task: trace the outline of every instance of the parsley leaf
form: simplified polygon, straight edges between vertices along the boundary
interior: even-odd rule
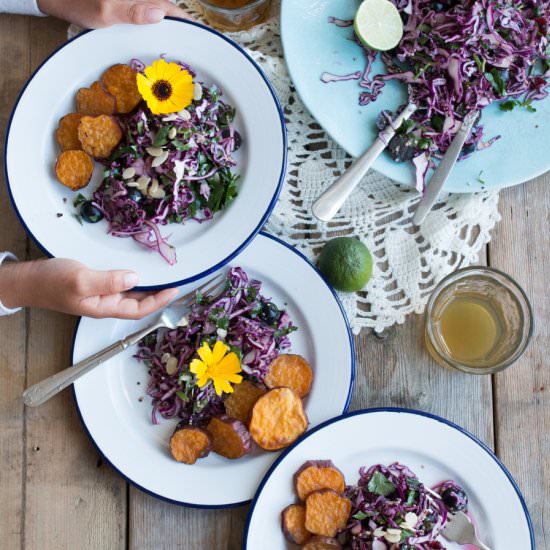
[[[383,496],[387,496],[392,493],[397,489],[392,482],[385,476],[381,472],[375,471],[368,483],[367,488],[370,492]]]

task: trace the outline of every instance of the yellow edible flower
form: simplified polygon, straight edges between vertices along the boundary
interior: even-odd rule
[[[168,63],[163,59],[159,59],[144,69],[144,74],[137,73],[137,83],[138,89],[153,114],[165,114],[179,111],[190,105],[193,99],[194,86],[191,74],[176,63]]]
[[[221,341],[217,340],[212,350],[207,342],[203,342],[202,346],[197,351],[200,359],[196,358],[191,361],[190,366],[190,371],[196,375],[198,386],[201,388],[207,384],[209,380],[212,380],[217,395],[221,396],[222,392],[229,393],[233,393],[233,386],[229,383],[238,384],[242,382],[242,376],[236,373],[241,372],[240,360],[237,355],[233,352],[228,353],[229,347]]]

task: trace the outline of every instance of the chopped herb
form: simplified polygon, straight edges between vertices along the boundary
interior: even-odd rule
[[[78,214],[73,214],[73,215],[80,225],[83,225],[82,217]]]
[[[486,182],[486,181],[482,179],[483,170],[481,170],[478,175],[477,177],[477,181],[482,184],[485,184]]]
[[[167,125],[161,127],[155,136],[154,141],[153,139],[152,146],[155,147],[161,147],[167,144],[168,140],[168,135],[170,128],[171,127]]]
[[[76,208],[88,200],[82,193],[78,193],[73,202],[73,206]]]
[[[353,518],[361,521],[362,520],[368,517],[369,517],[369,515],[362,511],[360,511],[358,512],[352,516]]]
[[[368,483],[367,487],[370,492],[383,496],[386,496],[394,492],[396,488],[392,482],[385,476],[381,472],[375,471]]]

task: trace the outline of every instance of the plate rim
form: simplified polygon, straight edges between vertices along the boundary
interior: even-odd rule
[[[242,550],[247,550],[247,544],[250,525],[257,503],[258,499],[262,492],[264,487],[276,468],[292,450],[313,434],[332,424],[357,416],[383,412],[411,414],[428,418],[448,426],[458,431],[473,441],[493,459],[503,472],[515,491],[522,506],[530,534],[531,550],[536,550],[536,545],[532,520],[524,498],[516,481],[506,467],[490,448],[487,444],[467,430],[454,422],[435,414],[416,409],[401,407],[374,407],[355,410],[330,419],[314,427],[289,447],[275,460],[266,473],[260,484],[252,501],[248,512],[243,535]]]
[[[99,447],[85,423],[77,398],[74,383],[71,387],[72,398],[82,428],[97,452],[108,465],[127,482],[144,493],[169,503],[183,507],[199,509],[226,509],[235,508],[255,502],[258,489],[252,499],[222,505],[210,504],[199,504],[181,501],[166,497],[144,487],[127,476],[116,466],[110,460]],[[334,418],[340,418],[345,415],[349,408],[355,384],[356,364],[355,345],[352,330],[344,308],[337,294],[320,271],[305,255],[290,244],[275,236],[264,231],[260,231],[258,236],[266,237],[285,247],[297,255],[308,264],[321,279],[330,291],[341,312],[347,331],[351,357],[351,370],[350,383],[342,414]],[[70,364],[74,365],[74,355],[77,335],[83,316],[77,319],[73,332],[69,358]],[[271,466],[260,482],[259,487],[262,487],[267,475],[271,473]],[[248,533],[248,518],[244,532]],[[316,431],[317,426],[310,430]],[[331,419],[318,425],[323,425]],[[294,448],[293,444],[289,449]]]
[[[233,40],[220,32],[201,23],[187,19],[166,15],[165,19],[195,26],[220,38],[232,46],[248,60],[264,82],[273,99],[281,123],[282,147],[283,152],[281,168],[276,189],[266,210],[250,235],[230,254],[211,267],[199,273],[189,277],[155,285],[139,285],[133,288],[137,291],[155,291],[185,285],[207,276],[226,265],[246,248],[256,236],[271,214],[280,195],[286,174],[288,158],[288,141],[287,128],[283,110],[277,95],[273,86],[262,69],[246,50]],[[98,29],[88,29],[67,40],[53,51],[36,67],[19,92],[9,117],[5,135],[3,150],[3,169],[10,202],[20,223],[27,233],[42,252],[50,258],[54,257],[29,228],[22,216],[18,208],[12,193],[12,187],[8,173],[7,150],[13,119],[23,95],[34,78],[47,62],[60,51],[88,33],[93,32]]]
[[[305,99],[300,90],[300,86],[297,85],[298,79],[294,77],[296,73],[289,63],[287,53],[289,49],[285,47],[284,32],[283,28],[285,28],[283,14],[284,6],[289,4],[289,0],[281,0],[281,7],[279,17],[281,43],[283,52],[283,59],[293,85],[300,99],[314,120],[330,138],[336,144],[349,156],[354,160],[357,158],[337,139],[325,127],[314,113],[310,106],[310,102]],[[499,184],[488,187],[483,186],[479,189],[467,189],[463,188],[447,190],[448,186],[444,187],[442,192],[451,194],[466,195],[483,192],[499,192],[500,190],[523,185],[547,173],[549,169],[548,167],[539,171],[531,172],[522,179],[509,180],[507,184]],[[415,187],[413,181],[408,182],[397,181],[378,168],[373,164],[369,171],[374,171],[392,181],[393,185],[402,186],[414,190]]]

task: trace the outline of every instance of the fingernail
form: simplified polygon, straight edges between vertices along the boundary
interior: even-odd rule
[[[145,18],[147,22],[152,23],[157,23],[164,19],[165,14],[164,11],[159,8],[150,8],[146,10],[145,14]]]
[[[126,288],[131,288],[135,287],[138,284],[139,280],[137,273],[129,272],[124,275],[124,284]]]

